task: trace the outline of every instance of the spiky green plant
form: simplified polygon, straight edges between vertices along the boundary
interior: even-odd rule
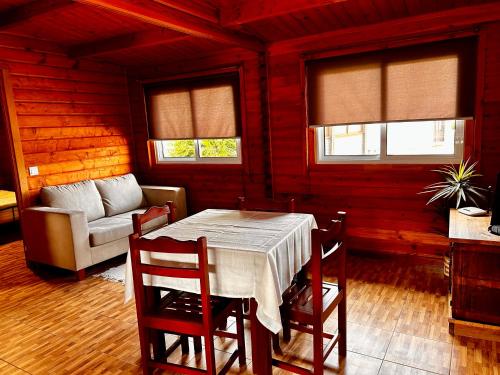
[[[418,194],[434,193],[427,203],[427,205],[439,199],[444,199],[448,200],[456,199],[456,208],[459,208],[461,203],[470,200],[474,205],[479,206],[474,198],[484,198],[484,194],[480,192],[486,190],[486,189],[473,185],[472,180],[476,177],[482,176],[476,172],[475,169],[477,162],[471,164],[469,159],[465,161],[461,161],[457,169],[453,164],[447,165],[439,169],[432,170],[442,175],[444,180],[427,186]]]

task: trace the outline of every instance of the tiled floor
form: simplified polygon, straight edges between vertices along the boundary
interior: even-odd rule
[[[350,256],[348,263],[348,357],[340,364],[336,351],[332,352],[325,365],[325,374],[377,374],[381,375],[402,374],[420,375],[427,374],[500,374],[500,343],[462,338],[454,338],[448,334],[448,311],[447,280],[443,279],[439,262],[408,257],[384,257]],[[133,374],[140,373],[139,364],[140,357],[135,318],[135,307],[133,303],[123,304],[123,285],[92,277],[78,283],[63,275],[41,279],[25,267],[21,241],[0,246],[0,374]],[[282,345],[286,359],[307,365],[311,362],[312,352],[310,337],[298,333],[289,345]],[[218,363],[222,364],[235,345],[228,340],[216,339]],[[177,351],[173,357],[178,361],[192,365],[203,365],[203,356],[193,354],[184,356]],[[247,347],[248,365],[246,370],[233,369],[232,373],[251,373],[251,349]],[[334,315],[326,324],[332,331],[337,327]],[[250,346],[249,332],[246,339]]]

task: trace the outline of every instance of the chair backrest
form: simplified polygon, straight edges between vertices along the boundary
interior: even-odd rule
[[[313,307],[314,311],[322,312],[322,305],[323,293],[322,289],[323,275],[323,263],[329,258],[334,256],[337,258],[338,272],[338,284],[339,290],[345,290],[346,282],[345,268],[346,260],[346,212],[339,211],[337,219],[331,220],[329,227],[325,229],[313,229],[311,232],[312,250],[311,259],[311,267],[313,294]]]
[[[295,199],[291,198],[287,200],[283,200],[257,199],[250,199],[242,196],[238,198],[238,209],[245,211],[247,210],[256,211],[287,212],[292,213],[296,212]]]
[[[161,236],[154,239],[148,239],[141,237],[136,232],[128,237],[129,238],[136,304],[138,313],[142,315],[149,311],[151,303],[150,298],[145,291],[145,287],[143,283],[143,276],[146,275],[190,279],[199,279],[203,319],[204,324],[210,324],[211,320],[210,295],[210,289],[208,271],[207,240],[206,237],[199,237],[196,241],[192,240],[188,241],[181,241],[165,236]],[[168,254],[190,254],[197,255],[198,267],[194,266],[190,268],[178,267],[174,267],[170,265],[162,265],[155,261],[155,264],[143,263],[141,259],[141,251]]]
[[[175,204],[171,201],[167,201],[165,206],[153,206],[148,209],[142,214],[132,214],[133,228],[134,232],[140,236],[141,236],[145,233],[144,227],[146,224],[159,219],[164,218],[163,225],[171,223],[175,221]]]

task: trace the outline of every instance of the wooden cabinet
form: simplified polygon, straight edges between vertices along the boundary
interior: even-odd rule
[[[473,217],[462,215],[455,210],[451,210],[450,217],[449,237],[452,251],[452,320],[454,324],[458,320],[500,326],[500,237],[488,232],[490,217]]]

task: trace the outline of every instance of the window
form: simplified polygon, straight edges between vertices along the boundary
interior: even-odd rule
[[[164,163],[202,163],[241,164],[240,119],[239,92],[239,75],[235,72],[211,76],[197,77],[148,85],[144,87],[146,106],[149,139],[154,141],[157,161]]]
[[[157,160],[160,162],[197,163],[210,163],[237,164],[241,164],[241,145],[240,138],[230,138],[226,139],[200,139],[176,140],[156,141],[155,146],[157,154]]]
[[[339,57],[308,61],[306,65],[307,113],[308,127],[316,129],[316,161],[323,162],[436,163],[457,162],[463,157],[464,119],[471,119],[474,115],[475,76],[476,42],[474,38],[465,38]]]
[[[436,163],[459,162],[463,156],[464,120],[437,120],[433,121],[401,122],[316,127],[316,158],[319,163],[371,162],[376,163]]]

